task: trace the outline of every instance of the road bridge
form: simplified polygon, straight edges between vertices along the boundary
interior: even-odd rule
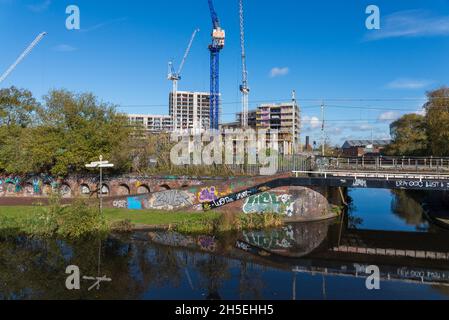
[[[320,170],[318,171],[293,171],[290,177],[280,176],[273,176],[272,179],[265,182],[234,193],[228,194],[213,201],[203,203],[203,209],[208,210],[215,209],[269,190],[282,187],[291,186],[309,187],[324,190],[328,188],[377,188],[390,189],[413,190],[436,191],[449,191],[449,174],[420,172],[396,172],[392,171],[384,172],[345,170],[336,171],[326,170]]]

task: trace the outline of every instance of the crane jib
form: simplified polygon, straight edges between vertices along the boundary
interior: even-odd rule
[[[220,24],[217,13],[216,12],[214,8],[213,2],[212,0],[208,0],[211,17],[212,18],[212,22],[214,29],[220,28]]]

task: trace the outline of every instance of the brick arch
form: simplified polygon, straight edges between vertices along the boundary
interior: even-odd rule
[[[79,185],[79,195],[82,197],[90,197],[91,195],[92,190],[90,186],[86,183],[83,183]]]
[[[62,183],[61,183],[58,189],[59,189],[59,192],[63,198],[68,198],[72,197],[73,190],[69,183],[65,182],[64,182]]]
[[[159,190],[162,191],[171,190],[172,188],[167,184],[163,184],[159,186]]]
[[[23,190],[23,194],[26,196],[34,196],[35,194],[33,184],[30,182],[26,182],[24,185]]]
[[[130,187],[127,184],[123,183],[121,184],[119,184],[115,189],[115,195],[120,196],[126,195],[130,195],[131,191]]]
[[[100,194],[100,191],[103,196],[107,196],[111,195],[111,188],[107,183],[103,183],[101,187],[98,189],[100,189],[99,192]]]
[[[146,184],[143,184],[137,187],[137,194],[146,194],[151,192],[151,191],[150,187]]]

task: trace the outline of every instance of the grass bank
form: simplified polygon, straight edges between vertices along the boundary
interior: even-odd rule
[[[163,227],[187,234],[201,233],[206,234],[213,234],[222,232],[265,228],[278,226],[282,224],[281,218],[275,214],[251,215],[230,213],[208,212],[169,212],[153,210],[104,209],[104,217],[99,217],[97,208],[82,207],[82,205],[64,206],[54,204],[47,207],[30,206],[14,207],[0,207],[0,234],[7,235],[21,234],[47,236],[57,235],[61,236],[78,237],[86,233],[100,231],[108,232],[113,230],[120,231],[130,231],[135,227]]]

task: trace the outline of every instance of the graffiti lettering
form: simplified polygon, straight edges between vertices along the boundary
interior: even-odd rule
[[[113,203],[113,207],[116,208],[127,208],[127,201],[125,200],[114,200]]]
[[[352,186],[354,187],[358,187],[367,188],[367,181],[365,180],[359,179],[355,179],[355,180]]]
[[[213,201],[209,202],[204,202],[203,205],[203,210],[206,211],[213,209],[219,208],[233,202],[251,197],[251,196],[270,189],[268,186],[260,186],[258,187],[254,187],[237,193],[231,194],[225,197],[219,198]]]
[[[154,198],[150,206],[156,209],[168,209],[179,208],[194,205],[190,195],[187,192],[179,190],[169,190],[167,191],[161,192],[154,194]]]
[[[199,193],[198,196],[198,201],[201,203],[206,202],[210,202],[216,200],[218,197],[218,193],[216,189],[217,188],[213,186],[209,188],[202,188]]]
[[[290,217],[294,214],[294,202],[290,201],[292,196],[287,194],[277,195],[273,193],[268,193],[266,192],[261,194],[252,196],[248,198],[242,208],[244,213],[271,213],[284,214]]]

